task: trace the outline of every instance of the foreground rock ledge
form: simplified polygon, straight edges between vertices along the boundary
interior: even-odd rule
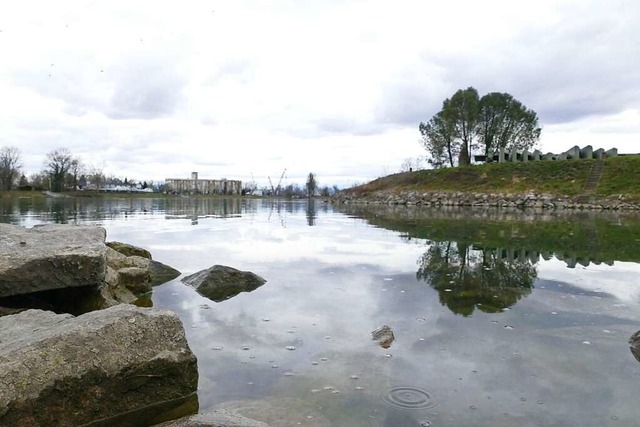
[[[31,229],[0,223],[0,305],[20,309],[33,308],[77,314],[108,307],[122,303],[148,304],[148,296],[154,286],[173,280],[180,275],[179,271],[151,259],[151,254],[145,249],[119,242],[105,242],[106,232],[103,227],[66,225],[41,225]],[[0,316],[8,313],[0,307]]]
[[[125,305],[120,305],[89,313],[77,317],[38,310],[31,310],[0,318],[0,425],[41,426],[77,426],[131,412],[159,403],[183,398],[194,393],[198,382],[197,362],[187,343],[183,327],[177,316],[171,312]]]
[[[107,248],[104,243],[106,233],[103,228],[91,226],[79,226],[57,225],[38,226],[28,229],[7,224],[0,224],[0,297],[71,287],[98,287],[104,282],[106,269],[106,254]]]

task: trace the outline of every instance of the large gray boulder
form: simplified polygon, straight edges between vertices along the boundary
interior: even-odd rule
[[[148,295],[152,290],[152,286],[167,282],[179,276],[180,272],[161,263],[151,260],[151,254],[145,249],[119,242],[104,243],[106,233],[104,228],[93,226],[53,225],[37,226],[31,229],[0,223],[0,306],[15,308],[34,308],[76,314],[108,307],[122,303],[139,303],[142,297],[149,301]]]
[[[220,265],[215,265],[210,268],[185,277],[181,280],[185,283],[193,287],[202,295],[216,302],[224,301],[242,292],[251,292],[266,283],[265,279],[251,272],[245,271],[241,271],[231,267]]]
[[[100,227],[88,226],[49,225],[35,227],[31,229],[0,223],[0,297],[25,294],[42,291],[73,287],[98,287],[104,282],[106,267],[105,229]]]
[[[187,343],[181,322],[174,313],[153,309],[145,309],[127,305],[120,305],[104,310],[92,312],[76,317],[37,310],[30,310],[13,315],[0,317],[0,425],[41,426],[76,426],[102,420],[101,425],[131,425],[127,420],[153,405],[170,402],[182,402],[196,391],[198,379],[197,362]],[[146,420],[150,425],[155,416]],[[155,422],[163,421],[161,416]],[[110,423],[109,419],[119,420]]]

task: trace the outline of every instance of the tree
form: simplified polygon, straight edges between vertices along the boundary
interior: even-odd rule
[[[460,147],[459,166],[470,164],[470,155],[475,147],[474,139],[476,135],[480,112],[479,97],[477,90],[472,87],[463,90],[459,90],[449,99],[443,103],[443,110],[449,114],[455,126],[455,134],[459,139],[461,144]]]
[[[22,166],[20,162],[20,150],[15,147],[2,147],[0,150],[0,184],[2,189],[9,191],[13,188],[14,183],[19,175]]]
[[[65,178],[72,166],[73,159],[68,149],[64,148],[59,148],[48,153],[45,162],[45,170],[51,181],[51,190],[55,192],[63,191]]]
[[[306,184],[307,196],[307,197],[311,197],[315,194],[317,186],[317,182],[314,174],[313,173],[309,173]]]
[[[47,173],[43,171],[44,172],[35,173],[31,174],[29,178],[29,182],[32,188],[37,190],[41,190],[48,189],[48,185],[49,177]]]
[[[454,167],[456,155],[460,166],[469,164],[474,151],[480,148],[489,161],[501,148],[508,150],[515,148],[521,150],[530,149],[539,139],[541,131],[536,113],[526,107],[507,93],[490,93],[480,98],[476,89],[472,87],[457,91],[451,98],[444,101],[441,111],[437,113],[426,123],[420,123],[419,130],[422,136],[421,142],[430,157],[429,162],[436,168],[447,163]]]
[[[538,124],[537,114],[532,110],[528,109],[520,102],[507,93],[492,92],[483,96],[480,100],[480,116],[478,128],[478,137],[488,161],[502,149],[509,151],[514,148],[521,150],[527,150],[533,147],[540,137],[541,129]]]
[[[419,157],[414,158],[405,158],[402,163],[400,167],[400,172],[409,172],[421,169],[422,167],[422,159]]]
[[[78,188],[78,181],[79,177],[83,174],[85,168],[83,163],[80,157],[73,157],[69,168],[68,175],[68,180],[69,184],[74,190]]]
[[[105,177],[102,168],[96,167],[97,166],[92,166],[87,177],[89,182],[95,189],[99,191],[102,186],[104,185],[105,181]]]
[[[443,109],[435,115],[426,123],[420,123],[419,130],[422,136],[421,143],[427,152],[429,157],[428,162],[435,168],[441,168],[447,161],[452,168],[454,165],[454,158],[459,151],[459,143],[456,139],[455,124],[452,119],[450,112]]]

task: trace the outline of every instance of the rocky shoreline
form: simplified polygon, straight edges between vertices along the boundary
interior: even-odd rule
[[[334,204],[375,204],[398,205],[411,205],[431,207],[446,206],[474,207],[483,208],[510,208],[556,210],[640,210],[640,202],[628,200],[623,195],[613,198],[603,198],[592,196],[579,196],[575,197],[533,193],[523,194],[447,192],[425,192],[407,191],[395,192],[381,191],[363,195],[347,191],[338,194],[331,199]]]
[[[161,423],[165,426],[221,426],[254,427],[267,425],[224,410],[198,414],[198,362],[187,342],[184,328],[176,313],[150,308],[152,287],[177,278],[181,272],[153,260],[148,250],[119,242],[106,242],[106,229],[95,226],[47,225],[26,228],[0,223],[0,425],[41,426],[147,426]],[[241,292],[249,292],[265,282],[258,276],[223,266],[216,266],[193,275],[199,278],[189,285],[217,287],[217,295],[223,292],[223,300]]]

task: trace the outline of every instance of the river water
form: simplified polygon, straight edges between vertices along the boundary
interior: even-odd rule
[[[0,221],[29,227],[44,223],[96,224],[107,228],[107,239],[126,242],[149,249],[155,259],[188,274],[220,264],[256,273],[268,281],[261,288],[215,303],[176,279],[153,289],[153,306],[175,311],[181,318],[199,365],[199,402],[201,410],[227,408],[275,426],[627,426],[640,424],[640,366],[626,342],[640,327],[640,217],[630,214],[577,213],[573,214],[429,209],[410,207],[336,207],[322,202],[221,199],[38,200],[28,198],[0,202]],[[372,332],[385,324],[394,332],[392,342],[373,341]]]

